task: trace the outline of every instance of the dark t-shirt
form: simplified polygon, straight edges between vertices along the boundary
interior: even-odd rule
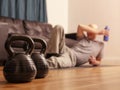
[[[73,51],[75,54],[77,61],[77,65],[75,66],[79,66],[87,62],[88,62],[88,61],[91,55],[92,56],[93,56],[100,59],[103,57],[103,49],[104,45],[103,42],[97,41],[88,40],[86,37],[83,38],[77,41],[79,42],[75,43],[76,44],[72,47]]]

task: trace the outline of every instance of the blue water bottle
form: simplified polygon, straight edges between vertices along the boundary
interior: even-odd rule
[[[108,41],[109,40],[109,36],[104,35],[106,36],[104,36],[104,41]],[[104,29],[109,31],[111,29],[107,26],[106,25]]]

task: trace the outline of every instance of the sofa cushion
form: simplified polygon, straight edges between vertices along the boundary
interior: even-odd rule
[[[48,41],[50,38],[51,33],[50,33],[52,29],[52,25],[51,25],[47,23],[42,23],[35,21],[24,21],[25,33],[31,36],[36,36],[45,40],[48,42]]]
[[[6,24],[0,23],[0,41],[1,39],[0,46],[0,65],[2,65],[2,63],[6,60],[7,60],[8,55],[7,54],[6,49],[5,51],[4,45],[8,35],[8,27],[10,27]],[[4,27],[4,28],[3,29],[3,27]]]
[[[13,19],[8,17],[2,16],[0,16],[0,22],[2,22],[13,23]]]
[[[9,32],[7,33],[16,33],[25,34],[23,23],[23,21],[18,19],[13,19],[13,23],[10,23],[10,24]]]
[[[23,33],[21,34],[25,33],[23,23],[23,21],[19,19],[10,18],[8,17],[0,16],[0,22],[3,23],[1,22],[6,23],[10,24],[9,25],[9,29],[8,33]],[[3,28],[4,28],[4,27],[3,26]]]
[[[8,31],[5,31],[7,34],[6,38],[9,34],[16,33],[21,34],[25,34],[23,23],[23,21],[19,19],[10,18],[8,17],[0,16],[0,22],[1,28],[2,30],[0,30],[0,32],[1,34],[3,29],[4,30],[8,29],[6,30]],[[17,41],[12,43],[12,47],[21,48],[25,45],[25,43],[21,41]],[[6,24],[6,27],[4,27],[4,24]],[[8,25],[8,26],[7,27],[7,25]]]

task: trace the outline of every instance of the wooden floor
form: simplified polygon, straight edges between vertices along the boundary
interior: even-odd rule
[[[17,84],[13,83],[8,83],[5,79],[2,72],[3,68],[4,67],[0,67],[0,90],[120,90],[120,61],[106,61],[108,62],[103,62],[101,66],[97,67],[92,67],[88,65],[87,64],[81,67],[77,68],[62,69],[56,70],[50,70],[48,76],[43,79],[34,79],[32,82],[24,83]]]

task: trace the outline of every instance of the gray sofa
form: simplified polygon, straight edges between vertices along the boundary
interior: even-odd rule
[[[13,33],[24,34],[26,35],[38,37],[43,39],[47,42],[49,41],[51,34],[51,30],[52,32],[53,26],[51,24],[47,23],[43,23],[35,21],[22,20],[18,19],[11,18],[7,17],[0,16],[0,42],[1,40],[0,45],[0,65],[3,65],[6,60],[8,59],[8,55],[4,47],[5,42],[9,34]],[[76,34],[74,33],[70,33],[72,34],[66,34],[66,43],[70,48],[72,44],[75,40],[73,39],[76,39]],[[18,43],[13,44],[13,46],[18,47],[18,48],[21,47],[22,43],[18,42]]]

